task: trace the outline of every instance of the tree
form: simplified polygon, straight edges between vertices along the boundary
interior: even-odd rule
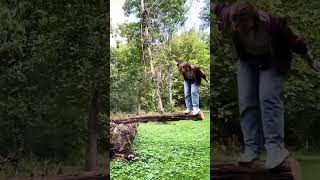
[[[78,159],[85,156],[84,152],[88,143],[89,145],[90,162],[86,168],[95,169],[97,149],[97,143],[105,147],[107,142],[103,138],[108,130],[97,129],[97,124],[101,125],[106,124],[106,119],[102,119],[102,114],[107,114],[107,109],[103,108],[108,104],[108,81],[107,77],[108,63],[106,58],[108,54],[108,28],[106,28],[108,21],[106,12],[109,2],[104,1],[86,2],[74,2],[64,1],[54,2],[27,0],[25,1],[1,1],[0,6],[1,39],[4,43],[0,47],[1,67],[1,76],[5,77],[4,84],[5,89],[4,106],[1,110],[2,117],[6,117],[7,121],[1,121],[0,126],[2,130],[0,141],[3,145],[0,149],[1,154],[15,153],[18,158],[22,158],[31,155],[42,158],[66,160],[67,159]],[[104,147],[97,150],[107,149]],[[87,131],[87,124],[90,130]]]
[[[161,95],[161,79],[162,73],[161,69],[158,64],[154,59],[153,48],[154,50],[158,44],[163,42],[165,36],[163,34],[167,33],[167,40],[171,37],[173,32],[175,31],[176,25],[183,23],[185,19],[184,15],[185,11],[184,5],[185,1],[178,0],[174,1],[150,1],[140,0],[139,2],[135,0],[128,0],[125,2],[124,9],[126,14],[136,14],[141,20],[142,42],[142,47],[143,59],[146,59],[149,64],[150,72],[153,82],[155,90],[156,100],[158,105],[158,109],[162,112],[164,111],[163,106]],[[147,56],[144,55],[147,54]]]

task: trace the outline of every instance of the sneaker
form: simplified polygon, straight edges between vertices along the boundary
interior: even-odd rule
[[[245,150],[245,152],[241,154],[239,159],[238,162],[238,163],[242,164],[246,164],[251,163],[257,160],[259,160],[259,155],[250,150]]]
[[[276,147],[274,148],[267,148],[267,156],[265,164],[265,168],[267,169],[271,169],[275,168],[280,165],[289,157],[289,153],[287,149],[283,147]]]
[[[196,115],[200,112],[200,108],[193,108],[192,115]]]
[[[184,112],[185,114],[189,114],[191,111],[188,107]]]

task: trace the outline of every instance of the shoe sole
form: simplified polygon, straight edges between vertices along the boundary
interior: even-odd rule
[[[238,162],[238,165],[244,167],[251,167],[255,166],[256,162],[260,161],[258,160],[260,159],[255,159],[257,160],[254,160],[250,162]]]
[[[200,111],[195,114],[193,113],[191,114],[195,116],[198,115],[201,111],[200,109]]]

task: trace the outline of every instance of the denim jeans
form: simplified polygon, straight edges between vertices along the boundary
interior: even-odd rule
[[[189,80],[184,80],[184,92],[186,108],[191,110],[193,106],[193,108],[199,108],[199,86],[195,84],[197,83],[193,83]]]
[[[258,65],[246,61],[238,60],[238,92],[240,116],[240,122],[245,144],[245,151],[249,151],[258,155],[261,151],[264,144],[268,152],[271,153],[275,151],[285,149],[284,144],[284,112],[281,94],[283,90],[283,86],[287,76],[276,73],[275,69],[271,67],[265,70],[261,70]]]

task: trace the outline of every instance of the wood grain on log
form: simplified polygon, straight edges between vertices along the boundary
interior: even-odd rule
[[[160,122],[171,121],[190,120],[203,120],[204,118],[204,114],[205,113],[201,112],[196,115],[180,113],[170,113],[155,115],[147,115],[130,117],[112,118],[111,119],[112,122],[120,124],[122,123],[126,124],[126,123],[145,122],[156,122],[154,121]]]
[[[110,142],[111,148],[110,146],[112,160],[113,159],[119,159],[117,160],[123,159],[127,159],[130,154],[132,154],[133,150],[133,142],[137,133],[137,125],[136,123],[124,124],[119,124],[111,122],[110,125]]]
[[[271,170],[265,169],[264,166],[264,161],[257,161],[255,162],[251,165],[243,166],[245,165],[239,165],[238,163],[234,162],[217,162],[215,161],[211,163],[211,179],[222,180],[295,180],[297,179],[293,177],[293,173],[291,169],[291,161],[289,160],[290,161],[286,161],[280,166]]]
[[[104,180],[109,179],[108,173],[106,172],[88,171],[90,172],[83,172],[78,174],[74,174],[57,176],[52,176],[34,177],[22,177],[8,178],[11,180]]]

